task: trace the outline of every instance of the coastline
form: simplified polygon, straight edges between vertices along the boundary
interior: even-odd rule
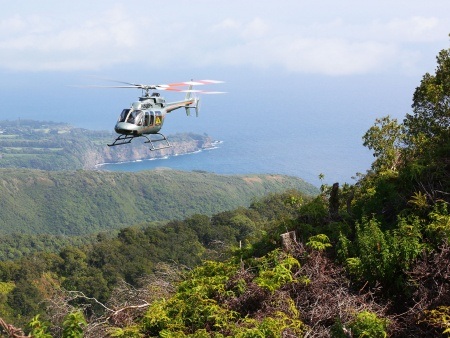
[[[143,158],[132,160],[122,161],[104,162],[93,165],[95,170],[105,170],[101,167],[109,165],[119,165],[136,163],[150,161],[161,160],[165,160],[169,159],[173,157],[188,155],[199,153],[206,151],[214,150],[220,148],[218,145],[224,143],[220,139],[215,141],[211,141],[209,145],[204,146],[198,149],[192,151],[180,152],[181,153],[176,152],[171,154],[164,154],[157,156],[147,158]]]

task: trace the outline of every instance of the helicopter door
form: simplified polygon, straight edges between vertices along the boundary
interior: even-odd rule
[[[148,111],[150,112],[146,112],[146,118],[148,113],[149,121],[148,126],[152,126],[154,123],[155,115],[154,111]]]
[[[144,126],[149,126],[150,124],[150,115],[148,111],[145,111],[144,116]]]

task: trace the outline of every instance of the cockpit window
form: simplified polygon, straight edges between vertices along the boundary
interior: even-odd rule
[[[119,122],[125,122],[127,116],[130,110],[131,109],[123,109],[122,113],[121,113],[119,118]]]
[[[141,125],[142,125],[143,121],[143,115],[141,110],[135,110],[130,113],[126,121],[127,122],[132,124]]]

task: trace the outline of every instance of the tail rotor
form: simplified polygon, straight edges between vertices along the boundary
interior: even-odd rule
[[[200,98],[196,97],[194,102],[195,106],[196,116],[197,117],[199,116],[200,106]]]

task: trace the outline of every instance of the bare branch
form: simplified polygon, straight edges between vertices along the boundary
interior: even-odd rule
[[[29,338],[30,336],[24,334],[24,333],[21,329],[17,328],[10,324],[7,324],[1,317],[0,320],[0,328],[3,330],[0,330],[0,335],[2,332],[2,331],[7,334],[7,337],[12,338]]]

